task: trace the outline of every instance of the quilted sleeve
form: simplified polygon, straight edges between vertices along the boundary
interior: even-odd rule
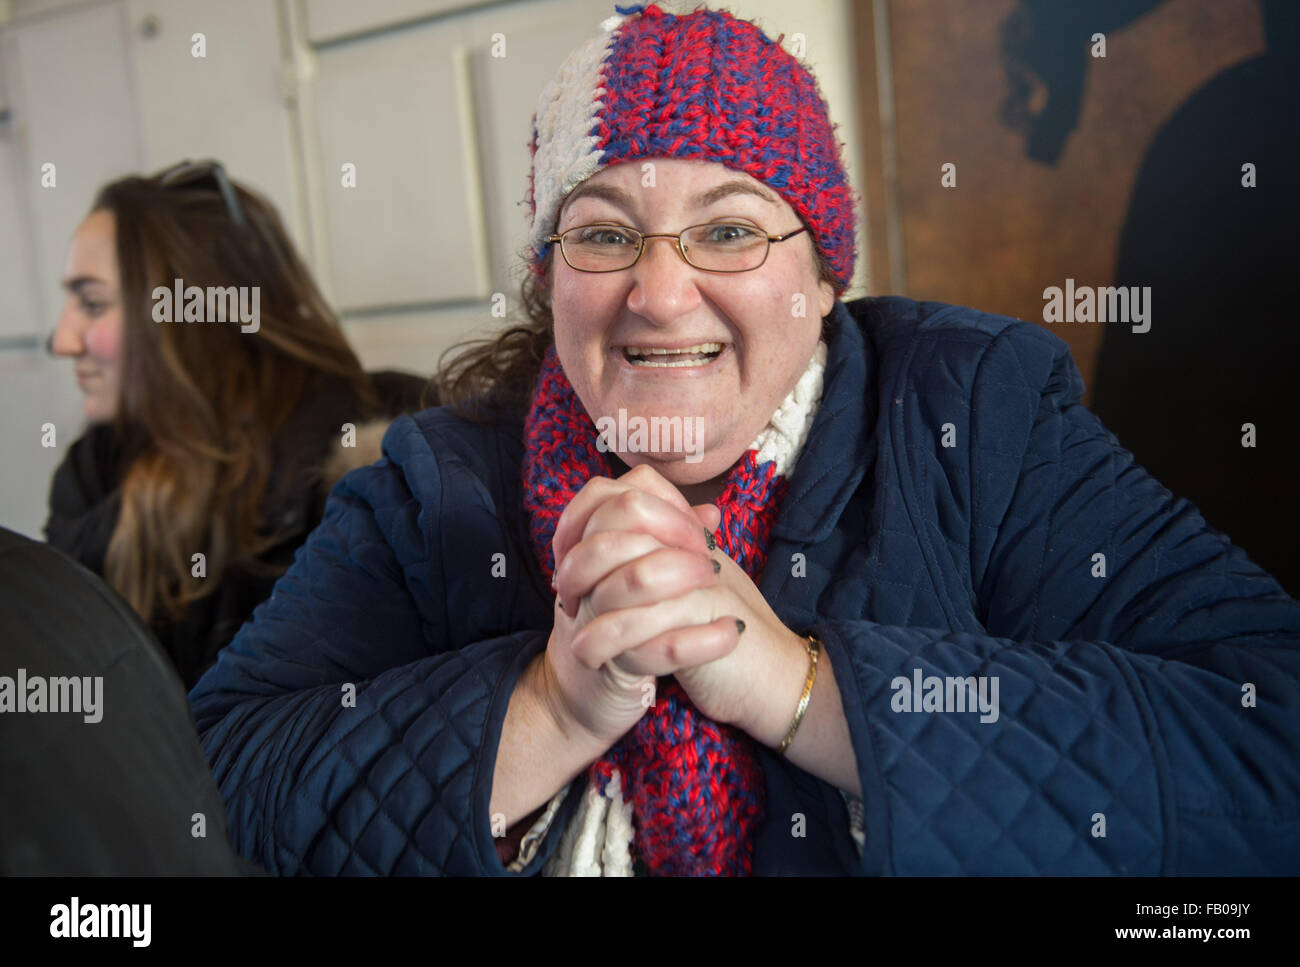
[[[438,515],[452,511],[438,462],[410,420],[394,427],[385,446],[389,458],[351,474],[335,487],[321,523],[299,552],[291,568],[189,696],[202,742],[224,799],[235,848],[276,874],[503,875],[488,814],[495,755],[510,694],[525,664],[545,647],[547,634],[536,629],[450,646],[437,537]],[[555,837],[549,837],[522,873],[537,873],[553,849]]]
[[[969,551],[969,592],[982,626],[958,631],[823,619],[812,630],[825,642],[841,691],[863,788],[866,833],[861,872],[904,874],[1297,874],[1300,866],[1300,605],[1192,507],[1159,485],[1079,401],[1082,383],[1063,343],[1013,328],[991,342],[975,375],[964,455],[934,454],[935,473],[917,476],[942,495],[939,513],[903,483],[914,517],[939,517]],[[944,468],[943,460],[967,461],[961,473]]]

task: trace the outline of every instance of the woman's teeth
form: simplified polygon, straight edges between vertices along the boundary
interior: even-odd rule
[[[677,350],[630,346],[624,348],[624,355],[631,364],[644,367],[665,368],[696,367],[706,365],[718,356],[724,348],[721,343],[703,343]]]

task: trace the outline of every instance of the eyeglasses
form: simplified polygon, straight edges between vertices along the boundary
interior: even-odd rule
[[[642,233],[621,225],[597,224],[574,227],[563,233],[549,236],[548,243],[559,242],[563,258],[572,269],[584,272],[610,272],[632,268],[644,253],[648,238],[670,238],[676,240],[676,248],[681,258],[694,268],[714,272],[744,272],[759,268],[766,260],[772,243],[786,240],[808,230],[804,227],[782,235],[770,235],[753,225],[735,222],[716,222],[688,227],[679,233]]]
[[[222,196],[232,220],[241,228],[246,225],[246,218],[233,187],[222,165],[217,161],[194,162],[187,159],[160,173],[156,176],[161,186],[166,188],[200,186],[203,181],[210,179],[212,184]]]

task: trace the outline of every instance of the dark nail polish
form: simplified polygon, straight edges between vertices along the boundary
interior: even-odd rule
[[[705,528],[705,533],[707,546],[710,551],[716,550],[717,544],[712,532],[706,529]]]
[[[711,562],[716,575],[721,572],[721,563],[715,559]]]
[[[745,625],[743,620],[737,618],[736,623],[738,630],[738,634],[743,633],[745,629]]]

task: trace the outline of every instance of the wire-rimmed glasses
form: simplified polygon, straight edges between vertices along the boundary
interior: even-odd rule
[[[780,242],[806,231],[805,227],[780,235],[771,235],[754,225],[736,221],[718,221],[689,227],[678,233],[643,233],[623,225],[602,223],[572,227],[563,233],[550,235],[547,242],[559,242],[562,256],[571,268],[584,272],[607,272],[624,270],[635,265],[645,251],[647,239],[671,237],[681,258],[694,268],[712,272],[743,272],[757,269],[766,262],[772,242]]]

